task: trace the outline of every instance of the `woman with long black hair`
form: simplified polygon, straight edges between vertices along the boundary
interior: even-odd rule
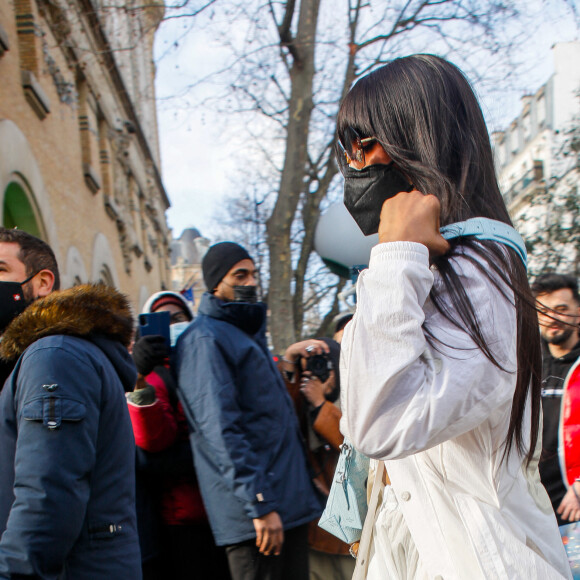
[[[451,63],[431,55],[416,55],[396,60],[361,79],[346,97],[338,114],[339,162],[345,178],[345,203],[364,233],[379,232],[379,243],[372,251],[369,268],[360,274],[357,289],[357,310],[342,341],[343,413],[341,428],[358,450],[374,459],[374,489],[354,577],[419,579],[428,578],[460,579],[571,578],[552,508],[538,476],[541,354],[536,314],[526,275],[525,250],[517,251],[517,244],[499,244],[493,232],[517,239],[496,180],[489,137],[477,99],[464,75]],[[474,218],[486,218],[478,225],[481,239],[463,236],[446,241],[439,228]]]

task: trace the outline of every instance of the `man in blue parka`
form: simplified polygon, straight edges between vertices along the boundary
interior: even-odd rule
[[[124,393],[135,385],[136,373],[127,349],[132,333],[132,317],[128,299],[105,285],[80,286],[58,293],[58,269],[51,249],[42,241],[22,231],[0,228],[0,355],[13,368],[0,393],[0,579],[33,578],[48,580],[132,580],[141,578],[140,558],[135,518],[134,441]]]
[[[307,523],[319,515],[321,508],[309,474],[298,425],[291,400],[265,342],[265,305],[257,301],[256,267],[245,249],[231,242],[224,242],[210,247],[202,262],[204,281],[209,291],[202,296],[197,318],[181,337],[177,346],[177,364],[180,396],[192,431],[191,441],[199,484],[217,545],[225,546],[233,580],[276,579],[308,580]]]

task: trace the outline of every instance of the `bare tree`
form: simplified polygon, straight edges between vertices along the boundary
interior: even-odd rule
[[[261,160],[255,177],[268,185],[268,214],[265,231],[269,257],[268,296],[271,313],[270,329],[275,348],[280,350],[300,337],[305,329],[305,316],[313,294],[308,282],[317,268],[312,260],[314,233],[320,212],[329,199],[336,199],[340,186],[333,154],[335,119],[340,102],[356,79],[397,56],[423,50],[449,56],[474,78],[475,69],[492,82],[505,81],[511,75],[510,49],[519,42],[525,24],[518,8],[521,4],[525,15],[527,6],[518,1],[482,0],[269,0],[251,2],[247,0],[223,0],[211,7],[212,15],[207,24],[230,50],[233,57],[221,76],[225,88],[215,104],[222,113],[236,112],[242,115],[248,151]]]

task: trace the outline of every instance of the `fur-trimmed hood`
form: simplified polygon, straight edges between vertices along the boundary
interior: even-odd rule
[[[4,333],[0,346],[0,356],[6,360],[13,360],[20,356],[31,344],[43,337],[55,335],[69,335],[83,338],[104,337],[120,342],[126,347],[130,344],[133,332],[133,320],[131,308],[127,297],[110,287],[100,284],[79,285],[69,289],[52,293],[46,297],[35,301],[9,325]]]

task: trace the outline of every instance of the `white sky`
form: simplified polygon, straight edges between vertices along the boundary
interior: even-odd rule
[[[195,28],[195,24],[177,19],[164,22],[156,36],[156,47],[158,112],[163,180],[172,205],[166,214],[176,239],[186,227],[197,227],[203,235],[211,238],[215,233],[214,217],[224,195],[232,190],[231,176],[235,174],[236,163],[244,157],[234,137],[237,133],[233,118],[217,117],[203,102],[204,95],[212,95],[212,86],[198,86],[192,96],[181,98],[165,98],[182,94],[185,87],[220,67],[224,63],[225,54],[208,30],[204,31]],[[494,92],[490,94],[479,94],[491,131],[504,128],[520,111],[520,96],[526,92],[535,92],[552,74],[551,46],[556,42],[577,39],[576,23],[570,18],[559,17],[551,7],[550,2],[546,2],[543,23],[538,34],[534,35],[521,50],[522,58],[529,63],[528,70],[522,75],[517,89],[510,92]],[[178,50],[169,50],[176,40],[179,44]]]

